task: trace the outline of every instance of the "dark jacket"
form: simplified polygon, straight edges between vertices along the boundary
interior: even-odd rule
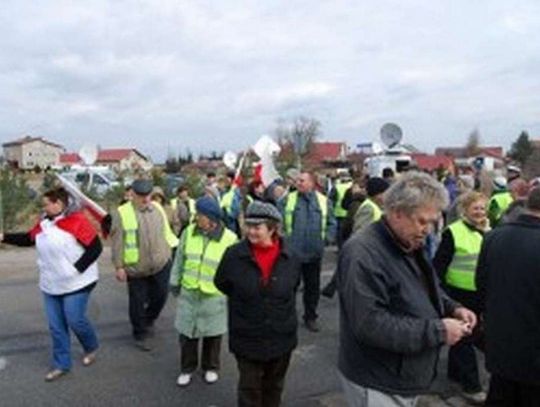
[[[263,286],[261,271],[254,258],[247,240],[243,240],[227,249],[220,263],[214,281],[216,286],[228,297],[229,329],[229,347],[231,352],[238,356],[257,361],[266,361],[281,356],[295,348],[297,343],[296,291],[300,275],[300,263],[283,242],[268,283]]]
[[[477,287],[481,300],[481,306],[485,309],[486,365],[490,372],[515,381],[540,383],[540,252],[539,248],[540,236],[540,218],[525,214],[518,217],[517,221],[501,225],[486,235],[481,250],[477,267],[476,278]]]
[[[413,395],[426,391],[435,377],[440,348],[445,342],[445,333],[441,318],[452,313],[457,305],[442,292],[435,272],[424,256],[423,249],[407,254],[399,245],[383,219],[370,225],[350,238],[344,246],[339,259],[337,277],[340,302],[340,328],[339,369],[347,379],[359,385],[394,394]]]

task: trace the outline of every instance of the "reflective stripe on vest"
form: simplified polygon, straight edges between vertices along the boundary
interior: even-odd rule
[[[458,220],[448,227],[453,237],[455,250],[453,258],[446,273],[445,280],[449,286],[469,291],[476,291],[475,274],[477,262],[483,238],[482,233],[470,229],[462,220]]]
[[[379,206],[369,198],[366,198],[362,203],[359,208],[359,209],[366,206],[370,206],[372,208],[373,216],[372,222],[374,222],[378,221],[382,217],[383,213]]]
[[[232,232],[225,228],[219,241],[209,239],[198,233],[195,233],[195,225],[191,224],[185,231],[186,235],[183,255],[184,260],[181,284],[184,288],[193,290],[197,289],[206,294],[211,295],[222,295],[220,291],[214,286],[214,278],[217,268],[226,249],[237,241],[237,236]]]
[[[118,208],[124,234],[124,255],[123,260],[125,265],[131,265],[136,264],[139,260],[138,240],[137,238],[138,224],[135,210],[133,205],[131,202],[127,202]],[[172,231],[169,225],[166,214],[162,206],[156,202],[151,202],[154,206],[161,214],[163,218],[164,228],[164,237],[171,248],[178,246],[178,239]]]
[[[347,211],[342,207],[343,199],[347,190],[353,185],[350,181],[346,183],[339,183],[335,186],[337,194],[336,201],[334,207],[334,216],[339,218],[343,218],[347,216]]]
[[[287,236],[290,236],[292,233],[294,213],[298,199],[298,191],[293,191],[288,195],[286,204],[285,209],[285,232]],[[324,240],[326,236],[327,225],[328,211],[328,202],[327,197],[317,191],[315,191],[316,196],[319,207],[321,211],[321,238]]]

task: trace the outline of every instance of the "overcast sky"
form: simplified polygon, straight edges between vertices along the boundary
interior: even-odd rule
[[[303,115],[321,120],[324,140],[347,141],[350,146],[377,139],[380,127],[389,120],[401,125],[405,141],[430,152],[438,145],[463,145],[472,129],[478,128],[484,144],[509,146],[523,128],[540,139],[540,1],[465,0],[277,1],[90,1],[3,1],[0,13],[0,142],[10,141],[24,134],[43,136],[76,151],[84,142],[94,142],[104,147],[133,146],[160,162],[169,152],[239,150],[253,144],[261,134],[274,132],[277,119]]]

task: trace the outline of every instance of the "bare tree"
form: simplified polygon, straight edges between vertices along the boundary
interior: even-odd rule
[[[321,133],[321,124],[317,119],[300,116],[290,121],[279,119],[275,134],[279,144],[284,145],[290,144],[293,148],[297,159],[297,164],[301,166],[301,158],[305,156],[310,150],[313,143]]]

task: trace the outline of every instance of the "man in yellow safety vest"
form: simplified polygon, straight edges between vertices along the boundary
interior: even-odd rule
[[[304,308],[304,320],[306,328],[315,333],[320,330],[317,320],[317,315],[316,311],[320,295],[320,282],[321,264],[325,243],[334,241],[336,228],[335,219],[333,215],[331,201],[315,189],[315,180],[313,174],[303,171],[297,178],[297,190],[288,194],[282,209],[284,214],[285,232],[293,249],[300,258],[302,265],[302,278],[304,286],[303,298]]]
[[[133,182],[132,187],[134,194],[133,199],[120,206],[112,218],[111,237],[112,245],[111,249],[113,263],[115,267],[117,280],[121,282],[127,282],[129,299],[129,315],[136,346],[143,351],[149,351],[152,347],[150,340],[153,335],[153,326],[165,304],[167,298],[172,249],[178,245],[178,240],[171,229],[164,210],[160,204],[151,200],[153,185],[150,180],[138,179]]]

